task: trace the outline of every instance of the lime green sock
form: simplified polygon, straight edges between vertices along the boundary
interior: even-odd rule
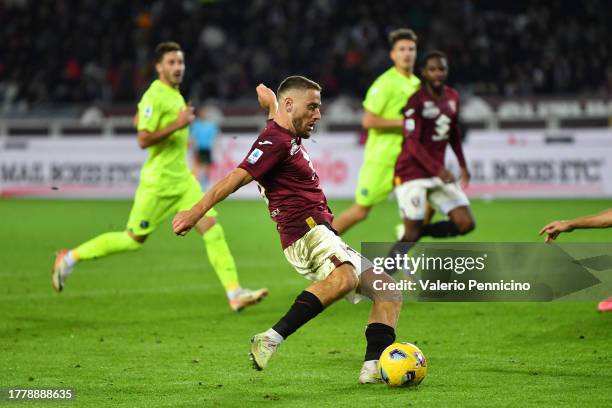
[[[203,234],[203,238],[208,256],[209,260],[219,279],[228,293],[240,286],[239,283],[235,262],[225,238],[223,229],[220,224],[216,224]]]
[[[102,234],[82,244],[73,250],[76,260],[87,260],[106,256],[118,252],[130,251],[139,249],[142,245],[130,237],[126,231],[121,232],[110,232]]]

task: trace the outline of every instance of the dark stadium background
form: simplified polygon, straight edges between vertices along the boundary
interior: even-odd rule
[[[240,315],[229,315],[222,292],[195,237],[174,238],[169,222],[153,234],[142,251],[80,265],[62,295],[53,294],[49,279],[55,251],[105,231],[124,229],[144,152],[137,147],[132,121],[137,101],[154,77],[152,50],[160,40],[177,40],[185,50],[187,69],[181,92],[196,106],[206,105],[222,130],[215,153],[214,179],[232,168],[265,122],[253,90],[260,81],[274,88],[288,74],[303,74],[323,85],[323,119],[308,147],[336,215],[350,205],[361,154],[361,102],[371,82],[390,65],[386,36],[393,28],[410,27],[419,35],[419,55],[436,48],[448,54],[451,84],[462,94],[462,123],[466,131],[466,155],[474,176],[469,193],[478,227],[460,242],[541,242],[537,232],[549,220],[572,218],[611,207],[612,187],[612,3],[604,0],[574,1],[383,0],[241,1],[0,0],[0,368],[0,388],[75,388],[78,406],[237,406],[256,403],[283,406],[612,406],[610,334],[611,314],[596,314],[596,302],[512,303],[405,303],[397,332],[398,339],[417,343],[428,357],[429,375],[416,391],[356,386],[356,375],[362,359],[364,321],[369,305],[336,304],[282,347],[267,372],[255,373],[247,365],[248,338],[278,317],[306,284],[287,264],[263,202],[251,190],[219,206],[220,218],[246,286],[270,288],[269,299]],[[399,218],[393,197],[373,210],[369,219],[345,236],[355,248],[365,241],[392,241]],[[612,242],[609,230],[576,232],[560,237],[565,242]],[[598,277],[611,285],[604,270]]]

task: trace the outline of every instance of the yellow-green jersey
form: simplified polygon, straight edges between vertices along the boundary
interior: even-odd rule
[[[188,144],[188,126],[174,132],[156,144],[148,148],[149,156],[142,168],[140,176],[140,185],[145,188],[155,190],[157,195],[169,196],[183,193],[189,184],[191,177],[186,157]],[[166,127],[177,120],[179,111],[186,107],[185,100],[178,90],[156,79],[143,95],[138,105],[138,131],[154,132]]]
[[[377,78],[368,90],[363,106],[369,112],[386,119],[400,119],[402,115],[401,111],[409,99],[420,87],[420,79],[413,74],[409,77],[402,75],[395,67],[391,67]],[[364,162],[373,162],[388,166],[394,166],[401,149],[402,139],[401,129],[387,128],[381,129],[370,127],[364,153]]]

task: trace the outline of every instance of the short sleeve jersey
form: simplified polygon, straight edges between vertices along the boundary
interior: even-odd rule
[[[369,89],[363,102],[364,109],[378,116],[388,119],[400,119],[402,115],[402,110],[410,96],[419,89],[420,81],[414,74],[409,77],[403,76],[396,68],[392,67],[377,78]],[[372,162],[393,168],[401,149],[402,137],[401,129],[388,128],[384,129],[370,128],[364,152],[364,162]]]
[[[317,224],[326,224],[331,227],[333,216],[319,182],[319,178],[305,148],[301,143],[301,139],[273,121],[268,121],[267,125],[252,146],[248,154],[238,167],[244,169],[257,181],[260,192],[266,201],[268,206],[271,217],[276,223],[283,249],[299,239]]]
[[[186,157],[189,133],[187,127],[176,131],[158,143],[148,148],[149,155],[141,170],[140,179],[140,185],[157,191],[159,195],[178,195],[184,191],[190,180],[190,173]],[[150,86],[143,95],[138,105],[138,131],[144,130],[150,132],[155,132],[169,125],[177,120],[178,114],[186,105],[185,100],[177,89],[156,80]]]
[[[456,140],[460,142],[461,136],[458,124],[459,108],[459,93],[449,86],[445,86],[442,95],[436,98],[432,97],[423,87],[411,97],[403,111],[405,116],[404,125],[404,139],[401,152],[398,158],[395,170],[396,183],[437,176],[437,172],[444,167],[446,147],[448,143]],[[424,149],[430,161],[426,166],[411,156],[419,149]],[[410,143],[419,143],[411,149]],[[421,154],[421,160],[425,155]]]

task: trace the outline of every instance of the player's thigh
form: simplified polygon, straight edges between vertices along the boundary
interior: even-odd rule
[[[424,220],[427,206],[427,197],[429,184],[427,179],[418,179],[403,183],[395,187],[395,193],[401,218],[405,220],[420,221]]]
[[[204,195],[201,186],[195,177],[191,176],[187,188],[176,205],[175,212],[181,211],[188,210],[194,206]],[[218,216],[217,211],[212,207],[204,216],[214,218]]]
[[[355,195],[355,202],[360,205],[366,207],[370,207],[386,200],[393,189],[394,167],[368,162],[364,162],[359,174],[357,189]]]
[[[286,258],[299,274],[309,280],[316,282],[324,280],[337,268],[344,264],[350,264],[355,275],[359,279],[361,272],[373,267],[372,263],[345,243],[325,225],[317,225],[299,240],[295,242],[284,250]],[[361,299],[354,291],[345,297],[353,303],[357,303]]]
[[[450,183],[446,183],[440,182],[440,185],[431,191],[428,198],[432,205],[442,213],[448,215],[453,210],[459,207],[469,207],[469,200],[467,196],[456,182]]]
[[[177,196],[160,196],[153,190],[139,187],[135,195],[134,200],[127,224],[127,228],[134,236],[143,236],[148,235],[156,229],[162,221],[170,215],[178,200]]]

